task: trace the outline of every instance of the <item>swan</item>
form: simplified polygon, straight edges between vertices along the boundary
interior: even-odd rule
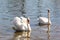
[[[39,17],[38,22],[39,20],[39,25],[43,24],[47,24],[45,25],[49,24],[50,25],[51,24],[50,15],[50,10],[48,8],[48,18],[44,17]]]
[[[21,17],[14,17],[13,21],[13,25],[16,27],[13,27],[14,30],[19,31],[31,31],[30,23],[30,19],[29,18]]]

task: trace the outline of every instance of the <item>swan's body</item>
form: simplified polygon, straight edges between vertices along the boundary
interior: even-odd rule
[[[39,24],[48,24],[48,18],[44,17],[39,17],[39,18],[38,22],[39,20]],[[49,24],[51,24],[51,21],[49,19]]]
[[[39,24],[51,24],[50,17],[50,10],[48,10],[48,18],[44,17],[39,17]]]
[[[28,20],[30,19],[23,17],[18,18],[20,17],[16,17],[13,19],[13,23],[15,27],[14,29],[19,31],[24,30],[22,31],[26,30],[27,32],[27,30],[31,31],[31,29],[30,24]]]

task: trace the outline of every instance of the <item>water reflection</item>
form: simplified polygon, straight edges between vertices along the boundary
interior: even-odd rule
[[[32,32],[16,32],[15,31],[14,36],[12,40],[30,40],[30,33]]]
[[[50,40],[50,32],[46,33],[48,34],[48,38],[47,36],[48,40]]]
[[[48,33],[47,31],[48,38],[47,36],[48,40],[50,40],[50,25],[46,26],[48,27]]]
[[[51,28],[51,25],[39,25],[42,31],[39,30],[41,35],[42,35],[41,37],[42,37],[43,40],[49,40],[52,39],[50,38],[51,29],[50,28]],[[42,37],[42,36],[44,36]],[[45,37],[43,38],[43,37]],[[42,34],[41,34],[42,33]],[[42,35],[43,34],[43,35]],[[44,39],[45,38],[45,39]]]

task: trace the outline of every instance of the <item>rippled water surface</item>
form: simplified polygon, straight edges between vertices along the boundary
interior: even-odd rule
[[[60,40],[60,0],[48,0],[50,1],[46,0],[24,0],[26,1],[22,0],[0,0],[0,40]],[[12,21],[15,16],[20,16],[18,17],[23,16],[31,17],[30,18],[30,22],[32,30],[31,33],[31,37],[30,38],[24,37],[23,38],[24,34],[26,37],[26,32],[14,33],[15,31],[12,29],[13,25],[12,26]],[[47,25],[43,26],[38,26],[38,23],[37,18],[40,16],[48,17],[47,14],[47,10],[50,9],[50,14],[51,12],[50,16],[51,22],[52,20],[52,25],[50,25],[50,31],[51,32],[47,33]],[[23,3],[24,3],[24,4],[23,5]],[[19,35],[20,35],[20,36],[19,37]]]

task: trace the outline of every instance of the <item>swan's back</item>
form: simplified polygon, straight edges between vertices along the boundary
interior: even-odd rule
[[[15,17],[13,20],[13,24],[16,26],[22,25],[21,24],[21,19],[19,17]]]
[[[21,20],[22,18],[23,24],[24,22],[27,26],[27,18],[23,17],[20,17]]]
[[[44,17],[39,17],[39,23],[42,24],[48,24],[48,18]],[[49,19],[49,24],[51,24],[51,21]]]

